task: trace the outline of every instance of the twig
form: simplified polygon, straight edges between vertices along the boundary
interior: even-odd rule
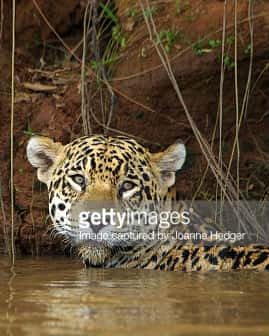
[[[13,181],[14,173],[14,113],[15,91],[15,34],[16,12],[16,0],[12,0],[12,48],[11,71],[11,107],[10,130],[10,189],[11,211],[11,262],[13,266],[15,262],[15,257],[14,234],[14,179]]]
[[[91,134],[92,132],[90,121],[88,117],[87,111],[87,107],[85,99],[85,85],[86,87],[85,80],[85,64],[87,48],[86,49],[87,31],[87,24],[88,16],[91,17],[92,11],[92,5],[90,8],[90,13],[88,14],[89,10],[89,6],[91,2],[92,1],[88,1],[85,11],[84,15],[83,28],[83,52],[81,66],[81,112],[83,125],[84,133],[87,135]]]
[[[104,124],[105,124],[104,130],[104,134],[106,134],[111,122],[115,103],[115,95],[107,77],[104,65],[101,61],[100,52],[99,39],[97,39],[97,15],[98,17],[97,9],[97,5],[96,0],[93,0],[93,6],[92,27],[92,45],[95,58],[95,59],[100,65],[100,70],[102,82],[104,82],[108,91],[110,95],[110,106],[108,114],[106,115],[105,111],[103,111]]]
[[[3,185],[1,175],[0,176],[0,206],[2,214],[3,222],[3,229],[5,245],[5,248],[9,255],[10,258],[11,256],[10,244],[7,230],[7,219],[6,215],[4,202],[3,197]]]
[[[227,173],[227,180],[229,177],[234,154],[237,147],[237,152],[238,154],[239,146],[239,141],[238,139],[239,135],[239,131],[244,115],[246,115],[246,112],[248,105],[250,90],[252,73],[253,61],[254,54],[253,51],[254,39],[253,34],[254,36],[253,11],[253,5],[251,0],[249,3],[248,11],[248,15],[250,34],[250,47],[251,45],[250,59],[248,75],[248,77],[245,91],[241,110],[240,114],[240,118],[237,114],[239,113],[238,98],[238,90],[237,86],[235,86],[236,90],[235,95],[236,93],[236,109],[237,113],[236,114],[238,119],[236,119],[236,133],[232,148],[231,154],[228,166]],[[237,59],[235,59],[235,70],[237,69]],[[239,169],[237,164],[237,176],[239,175],[238,172]],[[237,17],[235,17],[235,20],[237,20]],[[237,71],[235,71],[235,75],[236,75]],[[236,53],[235,56],[237,56]],[[240,157],[240,152],[239,155]]]
[[[1,9],[0,16],[0,49],[3,41],[3,35],[4,19],[4,0],[1,0],[0,5]]]

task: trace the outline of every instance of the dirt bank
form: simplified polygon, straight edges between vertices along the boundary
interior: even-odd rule
[[[55,37],[30,2],[18,2],[18,18],[17,27],[18,43],[16,51],[16,94],[14,140],[15,160],[14,178],[15,198],[16,245],[19,252],[37,254],[60,252],[65,248],[60,241],[52,240],[48,232],[49,222],[47,218],[47,191],[37,180],[34,171],[25,159],[25,146],[31,132],[47,135],[65,143],[82,134],[80,66],[74,58],[62,57],[51,66],[54,53],[42,53],[42,47]],[[188,162],[178,178],[177,187],[183,198],[190,198],[196,191],[206,165],[190,126],[172,88],[158,56],[150,40],[141,10],[134,1],[115,1],[118,15],[118,24],[121,28],[120,38],[123,45],[119,50],[117,60],[113,65],[112,85],[117,91],[111,126],[112,130],[119,130],[138,137],[155,151],[180,138],[186,142],[188,150]],[[215,124],[219,101],[221,31],[223,16],[223,1],[197,1],[184,1],[158,2],[149,9],[155,20],[159,36],[165,46],[183,95],[190,112],[203,135],[210,141]],[[268,98],[269,94],[268,77],[269,4],[265,1],[257,1],[254,7],[254,57],[248,110],[240,131],[241,158],[240,163],[241,188],[246,196],[252,198],[266,198],[269,181],[268,155],[269,139]],[[1,142],[0,165],[4,206],[6,217],[6,230],[10,230],[9,170],[10,162],[10,73],[9,69],[10,59],[9,43],[10,29],[10,9],[5,17],[4,41],[0,55],[0,68],[2,79],[0,83]],[[223,150],[224,158],[228,159],[235,131],[234,53],[234,9],[231,5],[227,9],[227,29],[225,47],[226,65],[224,89],[223,135],[225,142]],[[39,1],[39,5],[44,13],[51,19],[55,28],[73,48],[78,42],[82,27],[84,3],[71,0],[67,7],[60,2]],[[241,106],[249,70],[250,42],[247,2],[240,2],[238,10],[239,101]],[[209,172],[197,198],[209,199],[215,196],[215,181]],[[91,101],[96,116],[91,121],[93,132],[98,133],[104,130],[96,120],[101,120],[99,96],[95,96]],[[41,42],[33,46],[35,31],[39,35]],[[88,73],[87,80],[95,89],[95,80]],[[218,132],[212,145],[217,150]],[[29,18],[30,12],[34,13],[34,21]],[[39,59],[43,55],[44,65]],[[2,213],[0,222],[4,223]]]

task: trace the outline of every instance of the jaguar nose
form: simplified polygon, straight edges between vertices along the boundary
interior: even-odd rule
[[[105,227],[105,225],[101,223],[95,224],[91,223],[90,226],[91,229],[93,233],[97,234],[99,232]]]
[[[95,222],[90,216],[89,221],[90,227],[93,232],[96,233],[100,232],[103,228],[107,227],[112,225],[112,221],[110,216],[105,214],[101,217],[102,219]]]

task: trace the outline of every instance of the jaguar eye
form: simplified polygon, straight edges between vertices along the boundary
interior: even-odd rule
[[[81,186],[84,186],[85,184],[85,177],[81,175],[77,175],[79,174],[75,175],[74,175],[71,177],[74,182]]]
[[[123,182],[121,186],[121,189],[124,193],[124,191],[128,191],[132,189],[137,185],[135,184],[134,183],[129,181],[124,181],[126,182]]]
[[[130,199],[139,189],[139,187],[134,183],[130,181],[126,181],[122,183],[119,190],[119,196],[124,200]]]

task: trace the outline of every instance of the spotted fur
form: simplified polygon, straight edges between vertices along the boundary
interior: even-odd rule
[[[127,137],[107,137],[99,135],[90,137],[81,137],[64,146],[46,137],[35,136],[30,139],[27,148],[27,155],[30,162],[37,170],[38,179],[47,184],[49,195],[49,211],[55,230],[76,247],[86,266],[118,267],[125,268],[139,268],[180,271],[198,271],[244,269],[269,270],[269,248],[262,246],[200,246],[188,244],[182,244],[174,240],[148,242],[142,241],[133,242],[120,240],[116,241],[110,238],[92,241],[85,241],[78,239],[78,223],[72,219],[72,210],[75,205],[83,201],[113,202],[122,209],[142,210],[149,211],[153,209],[159,211],[168,204],[172,196],[171,190],[175,181],[175,174],[184,164],[186,154],[185,147],[182,143],[178,142],[162,152],[153,154],[134,140]],[[124,232],[128,229],[124,228],[110,228],[109,234],[116,232]],[[131,230],[136,232],[141,230],[134,225]],[[99,226],[98,231],[107,229]],[[92,232],[97,229],[91,226]]]

